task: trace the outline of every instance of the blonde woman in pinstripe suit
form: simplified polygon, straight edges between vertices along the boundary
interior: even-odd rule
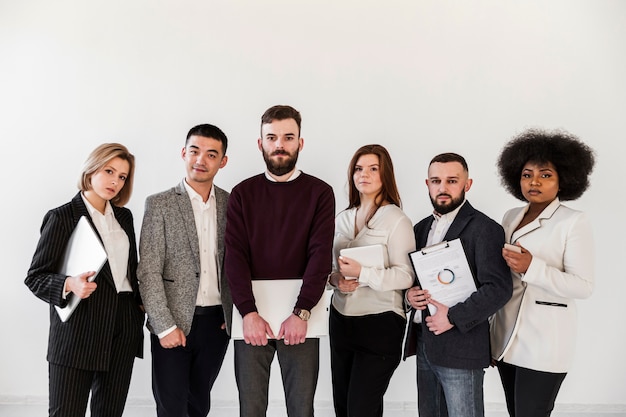
[[[85,163],[79,183],[80,192],[69,202],[48,212],[44,217],[40,238],[25,283],[35,295],[50,304],[50,332],[47,359],[49,363],[49,415],[65,417],[84,416],[91,392],[91,417],[113,417],[122,415],[129,387],[134,358],[142,355],[144,313],[141,306],[136,275],[137,253],[132,214],[128,209],[121,207],[129,200],[132,190],[134,167],[134,157],[122,144],[110,143],[101,145],[92,152]],[[87,279],[95,274],[89,271],[70,277],[57,273],[69,238],[81,215],[85,216],[97,232],[106,250],[108,259],[93,283]],[[65,306],[71,296],[83,299],[67,322],[61,322],[53,306]]]

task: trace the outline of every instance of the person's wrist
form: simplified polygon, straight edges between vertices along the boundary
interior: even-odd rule
[[[293,314],[300,318],[300,319],[304,321],[308,321],[310,317],[311,314],[310,311],[296,307],[293,311]]]
[[[450,315],[450,312],[447,313],[447,318],[449,322],[452,326],[455,326],[455,324],[453,320]]]
[[[63,293],[62,296],[65,300],[71,291],[69,284],[69,281],[71,277],[67,276],[64,282],[63,291]]]

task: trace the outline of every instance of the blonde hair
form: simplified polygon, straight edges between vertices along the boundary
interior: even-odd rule
[[[129,166],[129,172],[123,187],[115,197],[110,202],[119,207],[124,206],[130,199],[132,193],[135,162],[134,155],[130,153],[126,147],[118,143],[104,143],[92,151],[83,165],[82,172],[78,184],[78,188],[83,192],[91,189],[91,179],[92,175],[101,170],[110,161],[115,158],[120,158],[128,162]]]

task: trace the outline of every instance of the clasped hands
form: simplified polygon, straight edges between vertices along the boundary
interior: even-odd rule
[[[245,343],[255,346],[263,346],[267,345],[269,339],[283,340],[285,345],[295,345],[306,342],[307,322],[292,314],[285,320],[281,324],[280,330],[275,336],[268,322],[256,312],[250,312],[243,317],[243,333]]]

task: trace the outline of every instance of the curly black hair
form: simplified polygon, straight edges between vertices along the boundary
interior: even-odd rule
[[[522,169],[527,162],[545,163],[549,162],[553,164],[559,177],[559,191],[558,196],[561,201],[575,200],[583,194],[589,186],[589,178],[595,163],[594,151],[572,134],[562,130],[548,131],[540,129],[529,129],[510,140],[504,147],[498,159],[497,165],[502,184],[507,191],[519,200],[526,201],[521,190],[520,181]]]

